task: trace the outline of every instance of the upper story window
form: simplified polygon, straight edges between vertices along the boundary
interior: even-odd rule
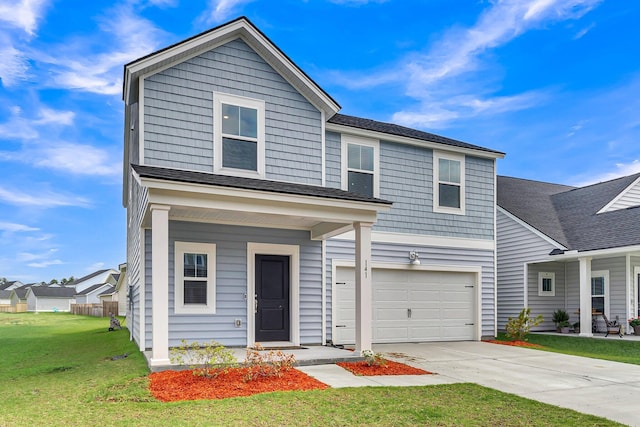
[[[221,173],[251,177],[264,177],[264,162],[265,154],[264,142],[265,138],[264,101],[226,94],[214,93],[214,155],[215,171]]]
[[[174,309],[176,313],[215,313],[215,244],[175,242],[175,290]]]
[[[447,153],[434,152],[433,160],[434,164],[434,211],[442,213],[465,214],[465,160],[464,155],[459,155]]]
[[[373,197],[378,197],[379,191],[378,183],[379,167],[379,144],[377,140],[342,135],[342,189],[353,192]]]

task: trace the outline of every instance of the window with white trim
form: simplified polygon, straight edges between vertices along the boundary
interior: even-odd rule
[[[607,290],[608,282],[608,272],[600,271],[593,271],[591,279],[591,301],[592,309],[597,313],[601,313],[608,314],[608,303],[607,299],[608,289]]]
[[[538,272],[538,296],[555,296],[555,273],[551,272]]]
[[[232,175],[255,177],[264,177],[265,105],[264,101],[232,95],[219,93],[214,93],[214,171]]]
[[[378,197],[379,193],[378,181],[379,159],[379,141],[370,139],[343,135],[342,156],[342,189],[371,197]]]
[[[174,306],[175,313],[182,314],[215,313],[215,298],[216,248],[215,244],[186,242],[175,242],[175,257],[174,261],[175,279]]]
[[[465,156],[448,153],[443,153],[434,151],[433,158],[433,168],[434,172],[433,177],[434,186],[433,191],[433,207],[435,212],[444,213],[461,214],[465,214]]]

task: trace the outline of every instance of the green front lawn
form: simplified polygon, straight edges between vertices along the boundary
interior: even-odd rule
[[[416,387],[385,387],[330,389],[322,391],[269,393],[246,398],[237,398],[218,401],[200,401],[165,403],[154,401],[147,389],[147,370],[144,358],[129,339],[127,330],[108,332],[109,319],[78,316],[63,313],[19,314],[0,313],[0,343],[3,359],[0,365],[0,383],[3,391],[0,400],[0,426],[49,425],[53,426],[86,425],[112,426],[201,425],[394,425],[494,425],[507,426],[590,425],[619,425],[604,419],[540,403],[472,384],[462,384]],[[128,354],[125,358],[112,358]]]
[[[528,336],[528,342],[538,344],[544,347],[542,350],[566,354],[607,360],[640,365],[640,341],[625,340],[617,335],[610,336],[605,339],[570,336],[538,334],[533,333]],[[500,334],[498,339],[503,340],[509,340],[504,334]]]

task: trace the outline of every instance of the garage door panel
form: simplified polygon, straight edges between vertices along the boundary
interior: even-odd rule
[[[373,284],[372,295],[372,336],[374,343],[395,342],[454,340],[472,340],[475,336],[475,287],[475,274],[459,272],[444,272],[417,270],[374,269],[372,277]],[[346,283],[345,287],[338,287],[339,292],[348,294],[347,298],[339,298],[335,302],[341,309],[337,311],[336,325],[348,323],[348,328],[355,328],[355,274],[353,268],[338,268],[336,274],[337,280],[342,280]],[[349,332],[336,327],[335,342],[343,344],[355,342],[355,330]],[[343,315],[348,321],[341,321]],[[350,341],[341,341],[346,337]]]

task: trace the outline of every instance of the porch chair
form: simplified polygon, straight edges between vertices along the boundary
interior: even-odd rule
[[[606,316],[606,315],[602,314],[602,316],[606,324],[606,332],[605,337],[607,337],[610,333],[612,334],[616,334],[620,336],[620,338],[624,338],[621,329],[621,324],[620,324],[615,320],[610,322]]]

